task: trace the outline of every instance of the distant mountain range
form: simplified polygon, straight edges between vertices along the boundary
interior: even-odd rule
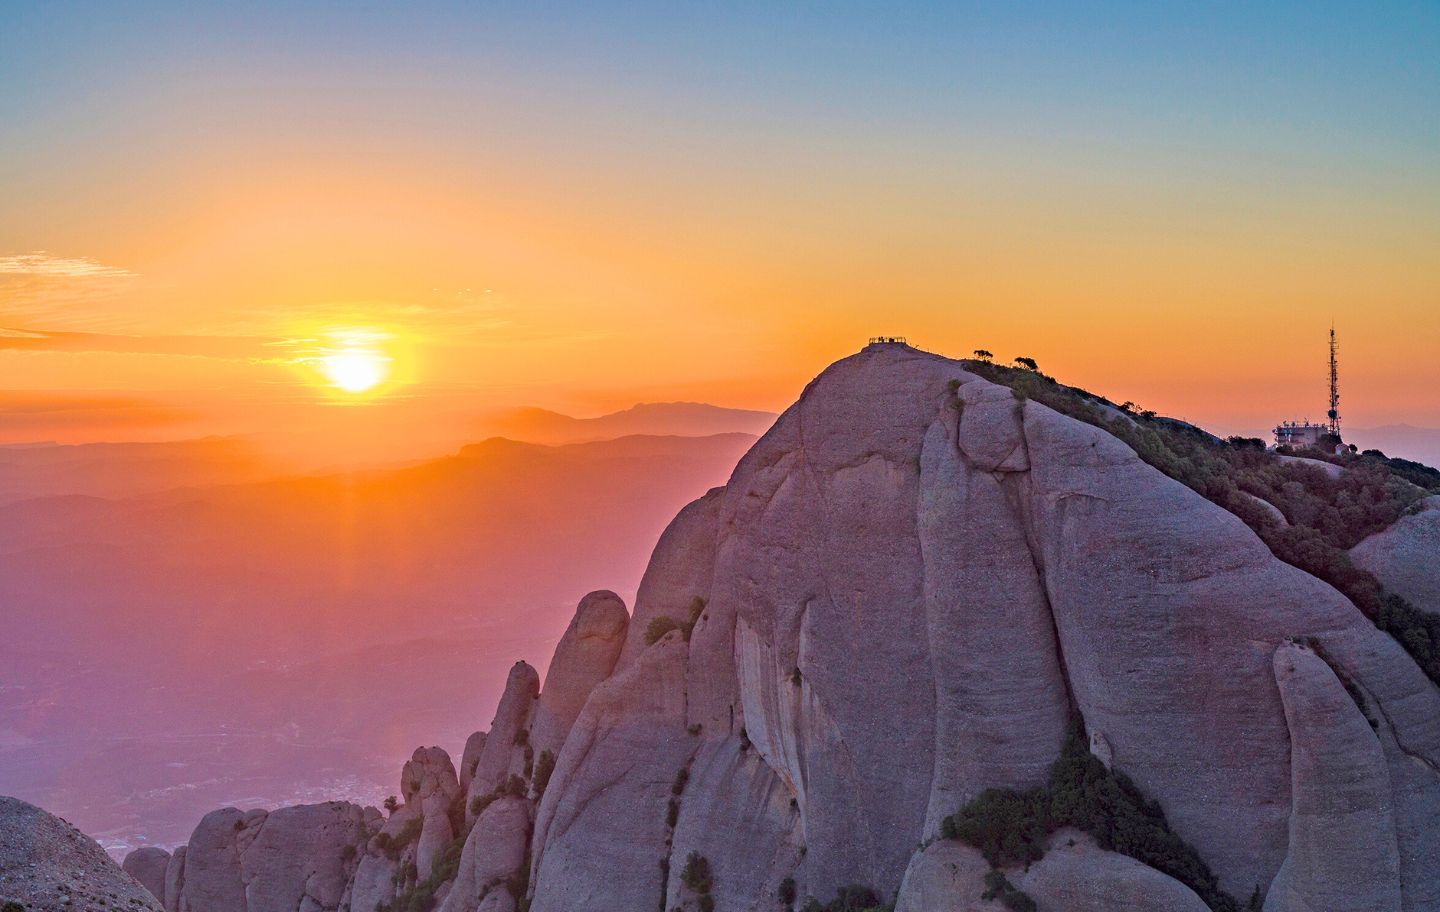
[[[1440,428],[1417,427],[1405,424],[1395,424],[1369,428],[1353,428],[1344,430],[1344,438],[1362,449],[1378,449],[1390,455],[1421,462],[1433,466],[1440,466]]]
[[[484,433],[525,441],[543,443],[567,443],[584,442],[637,434],[697,436],[726,433],[762,434],[774,422],[776,415],[770,412],[727,408],[695,402],[640,403],[628,409],[591,418],[578,418],[539,408],[523,408],[499,412],[482,419],[479,427]]]
[[[248,442],[240,438],[210,437],[201,439],[159,442],[110,442],[69,445],[46,443],[0,446],[0,504],[30,498],[68,494],[102,497],[123,497],[179,487],[252,481],[274,475],[277,470],[258,454]]]

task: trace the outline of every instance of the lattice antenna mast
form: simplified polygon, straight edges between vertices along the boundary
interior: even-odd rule
[[[1329,340],[1329,397],[1328,424],[1329,432],[1338,437],[1340,433],[1340,418],[1338,408],[1339,399],[1338,382],[1337,345],[1335,328],[1332,322]]]

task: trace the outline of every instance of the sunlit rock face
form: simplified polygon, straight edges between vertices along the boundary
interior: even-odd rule
[[[171,858],[171,853],[157,847],[143,847],[128,853],[122,864],[122,869],[144,887],[158,903],[164,904],[166,874]]]
[[[729,482],[684,509],[659,540],[630,618],[609,592],[586,597],[543,682],[523,662],[513,669],[488,734],[466,745],[459,786],[467,790],[465,821],[429,859],[446,877],[433,894],[448,912],[528,907],[533,912],[639,909],[771,910],[858,883],[905,910],[997,908],[978,852],[941,835],[943,820],[985,789],[1042,786],[1073,717],[1083,718],[1091,749],[1108,768],[1128,776],[1241,903],[1257,894],[1270,910],[1440,910],[1440,693],[1403,651],[1330,586],[1278,560],[1240,520],[1148,466],[1116,438],[967,372],[962,364],[896,345],[877,345],[828,368],[738,464]],[[1137,908],[1200,912],[1206,906],[1188,885],[1073,830],[1051,836],[1042,859],[1006,875],[1044,910]],[[244,872],[256,819],[232,811],[198,828],[183,869],[186,892],[196,876],[218,903],[241,893],[260,912]],[[422,877],[413,846],[387,856],[384,837],[367,840],[349,891],[351,912],[412,895]],[[407,800],[379,831],[398,837],[422,815]],[[538,776],[541,751],[555,760]]]

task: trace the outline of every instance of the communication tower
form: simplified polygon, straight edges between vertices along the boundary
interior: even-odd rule
[[[1337,345],[1335,329],[1332,321],[1329,339],[1329,408],[1327,413],[1329,433],[1339,438],[1340,434],[1340,417],[1338,409],[1339,397],[1338,382]]]

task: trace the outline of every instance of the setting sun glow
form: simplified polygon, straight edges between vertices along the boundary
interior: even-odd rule
[[[344,392],[358,394],[372,390],[386,378],[390,370],[391,358],[377,345],[374,337],[368,334],[348,333],[338,335],[339,347],[324,352],[318,359],[320,370],[331,385]]]

